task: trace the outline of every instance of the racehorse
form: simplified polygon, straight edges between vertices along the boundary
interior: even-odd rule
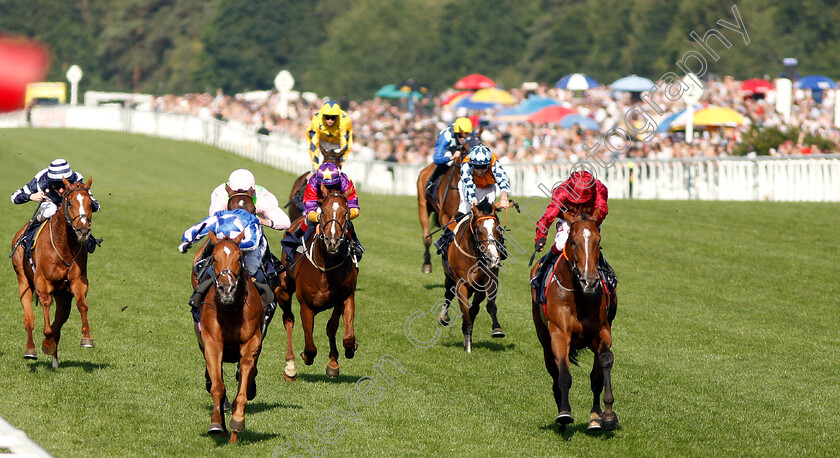
[[[307,179],[311,176],[311,172],[307,171],[298,177],[294,182],[290,193],[289,202],[285,205],[290,221],[294,221],[303,214],[303,196],[306,186]],[[323,163],[332,162],[341,168],[342,152],[336,149],[326,150],[323,146],[319,144],[320,150],[323,156]]]
[[[208,235],[213,248],[211,262],[213,267],[214,283],[210,288],[202,305],[200,324],[201,328],[199,347],[205,357],[206,365],[205,375],[210,385],[209,390],[213,400],[213,410],[208,434],[227,435],[224,417],[226,390],[222,376],[222,362],[238,363],[237,377],[239,381],[237,394],[232,405],[230,427],[232,431],[230,442],[236,442],[238,435],[245,427],[244,411],[247,402],[256,396],[256,367],[262,344],[263,305],[260,295],[244,268],[244,260],[239,245],[245,234],[239,234],[235,239],[219,238],[211,231]]]
[[[358,267],[351,254],[351,242],[349,234],[350,216],[347,203],[347,194],[334,193],[328,194],[326,188],[321,184],[321,193],[326,196],[321,204],[322,212],[315,230],[303,241],[304,253],[294,253],[294,259],[285,258],[285,265],[290,266],[281,286],[284,292],[278,295],[278,301],[283,309],[290,308],[292,291],[298,299],[305,340],[305,349],[300,355],[306,365],[312,365],[317,352],[313,339],[314,315],[332,308],[332,313],[327,323],[326,331],[330,342],[329,362],[326,368],[327,377],[337,378],[339,374],[338,354],[336,335],[340,318],[343,318],[344,326],[343,344],[346,359],[352,359],[358,347],[354,332],[355,292],[358,273]],[[294,231],[303,220],[298,218],[288,231]],[[288,354],[292,354],[291,339],[287,344],[287,368]]]
[[[88,290],[87,267],[87,242],[91,232],[92,208],[92,198],[89,191],[92,184],[92,176],[85,184],[79,183],[73,184],[64,179],[65,194],[55,214],[46,223],[39,234],[32,252],[32,266],[25,257],[22,244],[13,252],[12,260],[17,276],[21,303],[24,310],[24,322],[27,333],[27,340],[24,359],[38,359],[32,335],[34,324],[32,301],[34,291],[44,311],[44,339],[41,347],[44,354],[52,355],[52,368],[58,369],[57,347],[60,339],[62,326],[69,317],[71,301],[74,297],[82,319],[82,330],[81,347],[95,347],[87,317],[88,307],[86,297]],[[50,309],[52,298],[56,300],[56,311],[54,321],[50,325]],[[13,248],[26,229],[26,225],[13,237]]]
[[[462,157],[468,154],[471,147],[481,144],[480,136],[483,129],[476,133],[471,133],[465,140],[461,148],[461,153],[455,156],[449,170],[442,176],[435,195],[436,199],[429,199],[426,192],[426,183],[437,166],[436,164],[430,164],[421,170],[417,180],[418,213],[422,229],[424,249],[424,260],[422,268],[422,273],[431,273],[432,269],[430,253],[431,237],[431,225],[430,214],[435,213],[434,223],[439,227],[445,227],[457,213],[460,199],[459,183],[460,179],[460,167]]]
[[[563,214],[563,218],[571,222],[571,229],[562,254],[556,264],[546,290],[546,302],[544,306],[537,302],[536,290],[532,289],[532,312],[538,338],[543,348],[546,367],[553,380],[553,391],[558,410],[556,421],[564,431],[566,425],[573,422],[569,400],[569,392],[572,382],[569,366],[570,362],[577,365],[577,353],[587,347],[595,353],[593,368],[589,376],[594,397],[588,429],[594,431],[615,429],[619,421],[612,407],[614,400],[611,384],[611,369],[615,358],[610,349],[612,343],[611,324],[617,311],[617,299],[614,293],[608,295],[604,282],[599,276],[597,264],[600,254],[600,234],[596,221],[600,218],[597,209],[592,216]],[[530,270],[532,279],[536,274],[539,264]],[[605,409],[602,413],[600,398],[602,391]]]
[[[454,238],[447,250],[443,260],[445,276],[445,303],[439,315],[439,321],[445,325],[449,320],[445,319],[451,300],[457,295],[460,304],[465,351],[471,352],[473,324],[483,300],[487,299],[487,310],[492,320],[492,337],[505,337],[497,318],[496,298],[499,284],[498,275],[501,259],[502,229],[496,214],[497,206],[483,199],[477,206],[473,204],[470,218],[463,218],[454,229]],[[472,306],[468,301],[472,295]]]

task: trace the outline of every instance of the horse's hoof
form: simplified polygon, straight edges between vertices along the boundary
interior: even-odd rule
[[[81,341],[80,346],[82,347],[89,348],[93,348],[95,347],[94,340],[91,338],[82,338]]]
[[[612,431],[616,429],[618,425],[618,421],[617,416],[614,414],[610,416],[605,415],[602,421],[602,425],[604,430],[608,431]]]
[[[560,412],[555,419],[555,422],[559,425],[566,425],[572,423],[573,423],[574,420],[572,415],[570,412],[566,411],[567,412]]]
[[[33,349],[27,349],[25,350],[24,359],[37,360],[37,353],[36,349],[32,348]]]
[[[208,429],[208,434],[219,436],[226,435],[226,430],[225,430],[223,425],[219,423],[211,423],[210,427]]]
[[[57,356],[57,354],[53,354],[52,357],[52,367],[54,370],[59,368],[59,362]]]
[[[450,324],[452,320],[451,319],[448,313],[449,312],[447,312],[442,315],[444,316],[439,316],[438,321],[439,325],[445,327],[449,327]]]
[[[284,372],[283,375],[284,380],[287,382],[292,382],[296,380],[298,376],[296,373],[292,376],[289,375]]]
[[[302,359],[306,365],[312,365],[314,362],[314,354],[311,359],[308,357],[306,352],[305,351],[300,354],[300,355]]]
[[[52,355],[56,352],[56,348],[54,345],[51,347],[47,347],[46,343],[42,343],[42,352],[46,355]]]
[[[242,421],[238,421],[233,419],[231,419],[229,425],[231,431],[235,433],[237,433],[243,431],[245,427],[245,423],[244,418]]]
[[[424,264],[422,268],[422,273],[423,273],[427,274],[432,273],[432,268],[431,264]]]
[[[327,365],[326,370],[326,375],[331,378],[336,379],[339,375],[340,369],[338,368],[333,368]]]
[[[493,329],[491,333],[491,337],[496,338],[504,338],[505,334],[503,330],[499,327]]]
[[[351,347],[346,347],[345,350],[345,357],[348,359],[352,359],[355,355],[355,353],[358,348],[358,343],[354,343],[354,345],[351,349]]]
[[[591,419],[588,424],[587,431],[592,432],[597,432],[602,431],[601,419]]]

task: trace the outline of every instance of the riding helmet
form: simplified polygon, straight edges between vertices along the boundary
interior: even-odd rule
[[[335,101],[330,100],[324,103],[322,107],[320,112],[321,116],[340,116],[341,112],[340,105]]]
[[[578,170],[572,173],[566,183],[565,187],[571,203],[580,204],[590,201],[594,197],[596,180],[590,172]]]
[[[234,190],[241,191],[247,190],[255,187],[255,179],[252,173],[246,169],[237,169],[230,174],[228,182],[229,187]]]
[[[473,127],[472,122],[467,117],[462,117],[455,120],[453,131],[457,134],[460,133],[469,133],[473,132]]]
[[[333,163],[327,162],[322,164],[319,168],[317,172],[317,177],[320,182],[327,186],[336,185],[340,180],[341,173],[337,166]]]
[[[470,163],[474,166],[487,166],[491,164],[492,160],[492,155],[491,151],[487,146],[483,145],[476,145],[470,149],[469,154],[469,159]]]

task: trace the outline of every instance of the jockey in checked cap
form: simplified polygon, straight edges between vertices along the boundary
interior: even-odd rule
[[[11,201],[16,204],[23,204],[31,201],[39,202],[38,210],[29,223],[18,243],[27,246],[38,226],[56,213],[65,193],[64,179],[73,184],[82,182],[84,177],[81,173],[72,170],[69,163],[63,159],[55,159],[48,167],[40,171],[26,184],[11,195]],[[101,244],[102,239],[95,239],[92,235],[88,240],[88,252],[93,253],[96,247]],[[91,195],[93,212],[98,212],[101,206],[98,201]]]
[[[455,224],[471,212],[472,205],[478,205],[479,201],[486,200],[491,203],[495,202],[497,188],[501,193],[501,199],[498,207],[505,208],[509,206],[510,182],[506,173],[498,162],[496,157],[487,146],[479,144],[471,148],[468,157],[464,159],[461,165],[461,179],[459,184],[460,200],[458,212],[444,229],[444,233],[435,243],[439,253],[443,254],[448,244],[454,236],[453,232]],[[506,259],[507,254],[502,241],[501,259]]]
[[[468,134],[473,133],[473,125],[469,118],[461,117],[441,131],[438,137],[436,144],[433,158],[433,162],[436,166],[426,185],[427,192],[430,192],[436,180],[448,170],[454,158],[460,153],[461,147]]]

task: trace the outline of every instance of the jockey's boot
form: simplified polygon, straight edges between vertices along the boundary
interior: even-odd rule
[[[447,164],[438,164],[429,178],[426,184],[426,192],[429,193],[432,191],[433,186],[435,182],[448,168]]]
[[[451,227],[458,223],[453,223],[454,221],[458,221],[466,215],[464,213],[458,212],[449,223],[445,226],[443,233],[434,243],[438,254],[444,254],[445,250],[448,245],[454,238],[454,233]]]
[[[617,287],[618,281],[616,274],[614,270],[609,264],[606,260],[604,256],[603,251],[601,251],[600,256],[597,263],[599,271],[603,273],[607,286],[611,291],[615,291]]]
[[[350,240],[352,244],[351,249],[356,262],[360,261],[365,250],[363,246],[359,240],[356,232],[354,227],[351,222],[349,229]]]
[[[264,338],[268,323],[271,319],[277,306],[274,293],[271,287],[266,282],[266,277],[261,267],[254,276],[254,284],[259,292],[261,297],[264,311],[264,318],[262,328],[262,334]]]
[[[28,243],[34,235],[34,231],[40,224],[43,220],[37,217],[41,215],[36,215],[29,221],[26,227],[10,253],[9,258],[12,258],[18,246],[23,245],[25,254],[25,256],[29,256],[27,247]]]
[[[191,307],[191,312],[195,322],[200,322],[202,300],[205,295],[214,281],[212,277],[211,277],[199,283],[189,300],[189,304]]]

